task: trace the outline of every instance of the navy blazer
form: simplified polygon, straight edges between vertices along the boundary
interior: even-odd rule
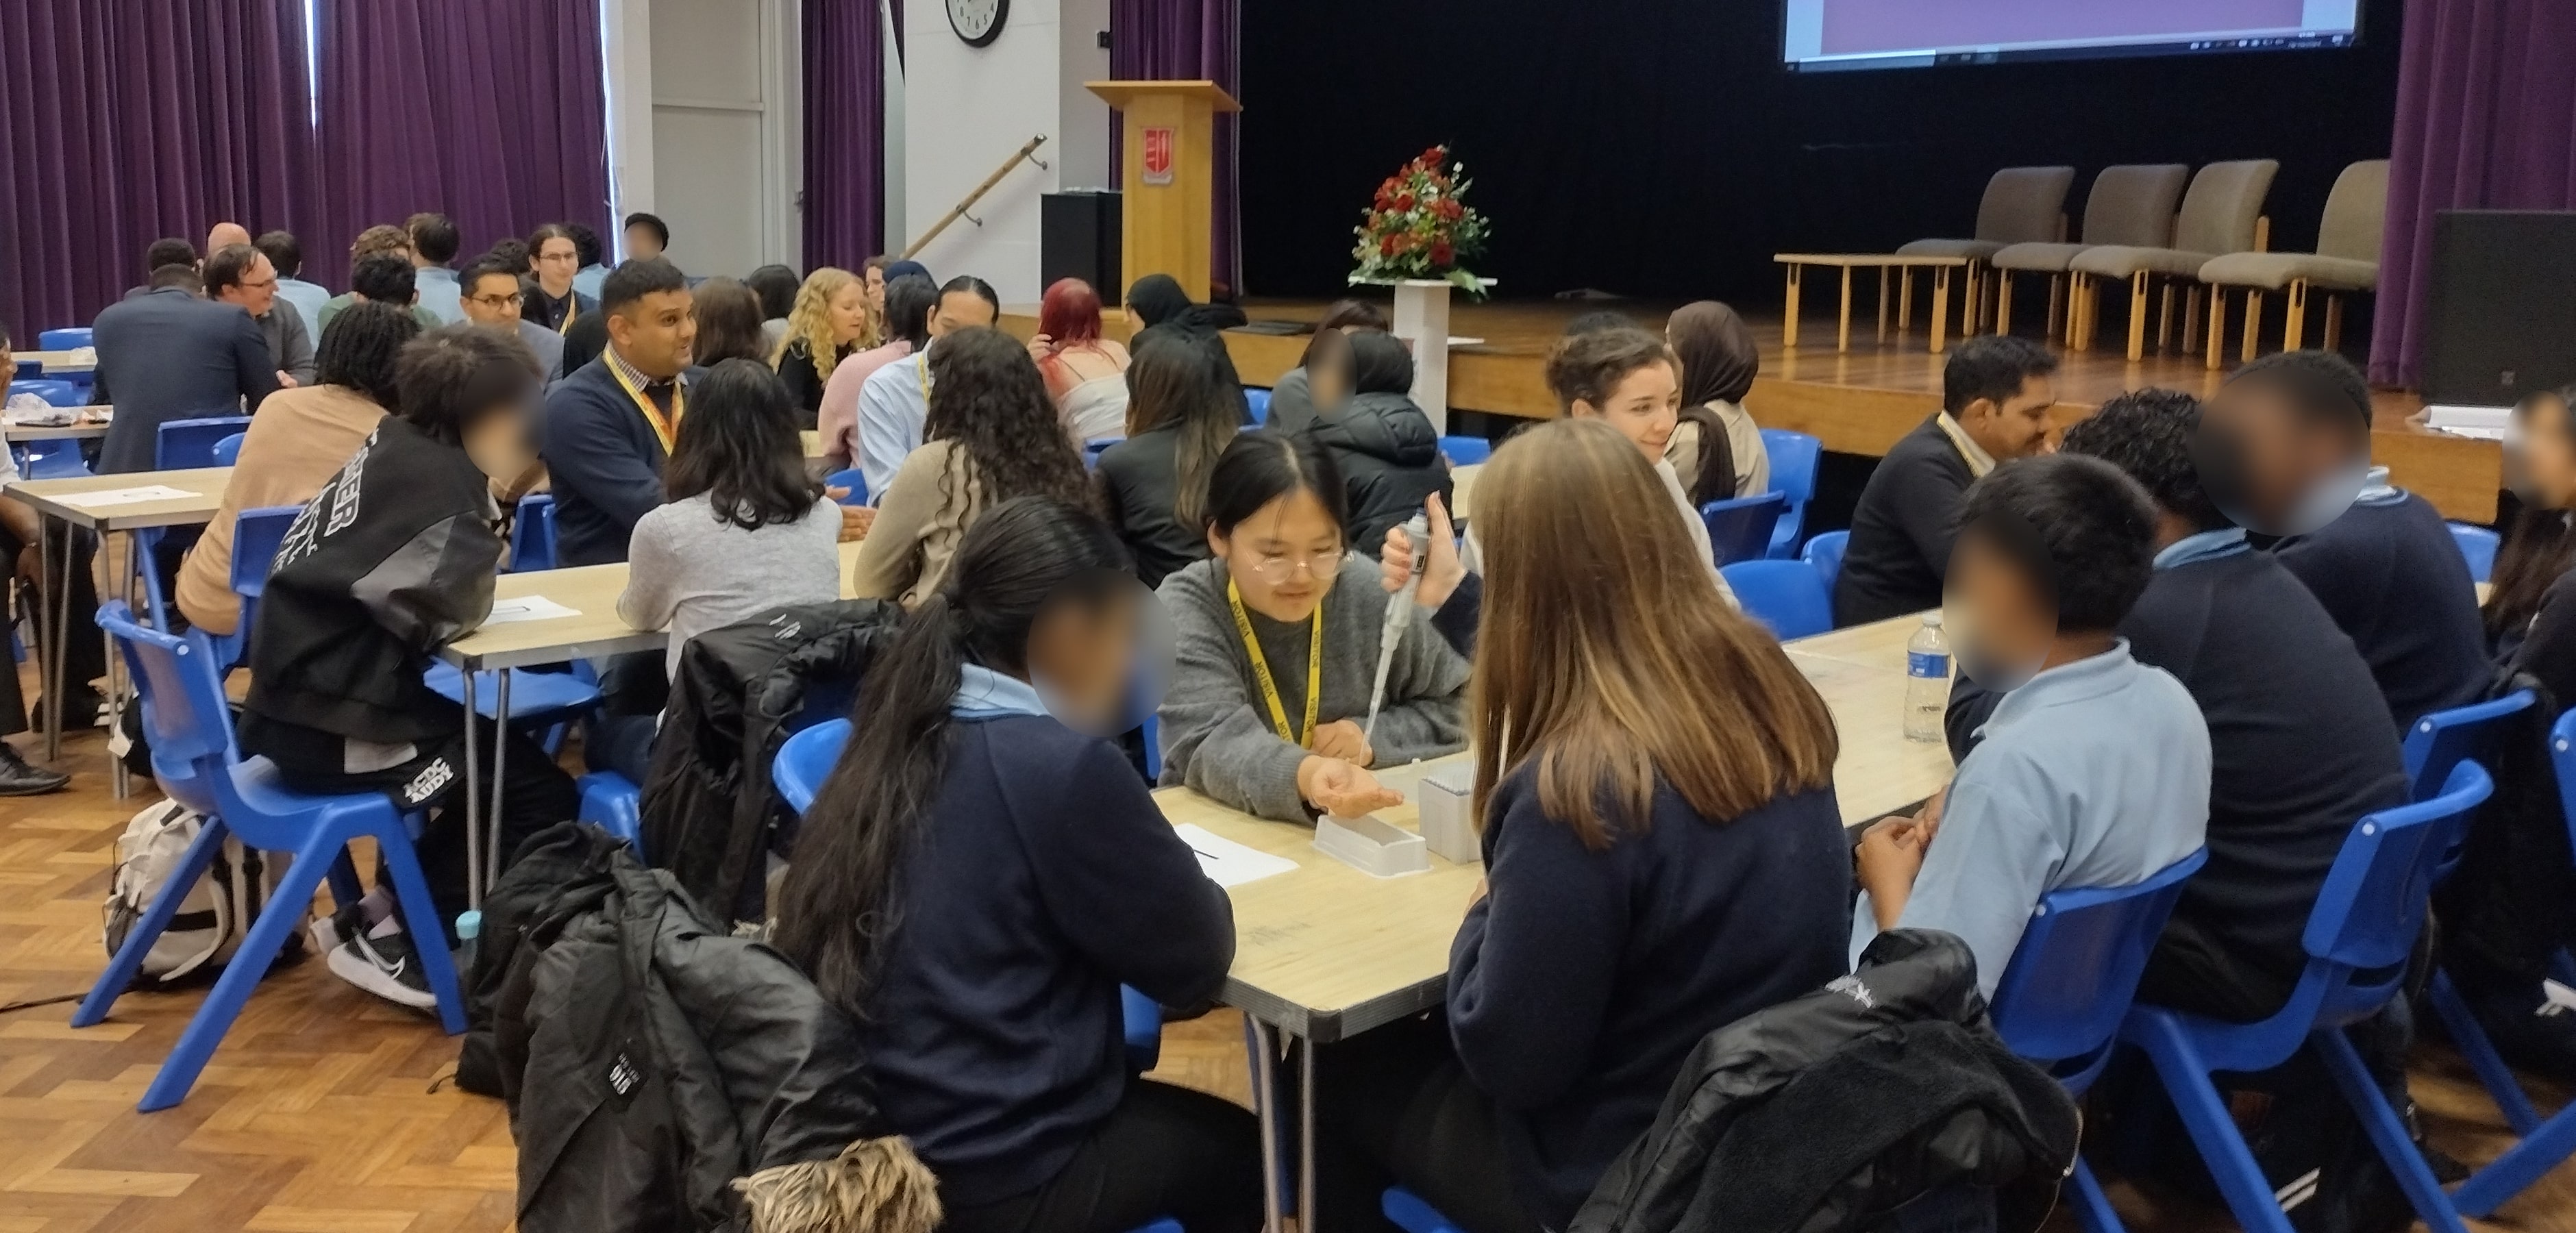
[[[203,300],[175,287],[135,293],[100,313],[92,325],[97,356],[93,402],[113,405],[117,412],[100,448],[99,469],[104,474],[155,470],[159,425],[172,420],[247,414],[279,386],[269,346],[256,321],[240,306]]]
[[[540,456],[548,468],[556,511],[558,563],[568,567],[627,561],[632,529],[643,514],[665,502],[661,471],[666,454],[652,426],[608,369],[604,354],[565,376],[547,391]],[[692,367],[683,372],[684,390],[700,381],[705,370]]]

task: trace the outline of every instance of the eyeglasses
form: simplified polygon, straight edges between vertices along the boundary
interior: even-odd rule
[[[278,279],[273,277],[269,279],[257,281],[245,280],[237,285],[248,290],[257,290],[275,288],[278,284]]]
[[[1275,585],[1284,582],[1301,570],[1311,578],[1320,577],[1335,572],[1344,551],[1338,547],[1327,551],[1307,554],[1263,554],[1251,565],[1250,572],[1264,581]]]
[[[489,309],[498,310],[520,301],[520,296],[516,294],[502,294],[500,295],[479,295],[467,297],[469,301]]]

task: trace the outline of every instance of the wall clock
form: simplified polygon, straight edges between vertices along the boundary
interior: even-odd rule
[[[1010,0],[945,0],[946,11],[954,31],[960,39],[970,46],[981,47],[991,44],[1003,30]]]

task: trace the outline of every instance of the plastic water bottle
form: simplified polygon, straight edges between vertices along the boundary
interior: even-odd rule
[[[1950,686],[1951,658],[1939,612],[1928,612],[1907,645],[1907,681],[1904,716],[1904,734],[1908,740],[1931,742],[1945,738],[1944,721]]]
[[[469,910],[459,914],[455,922],[456,933],[461,944],[454,960],[460,983],[469,990],[473,987],[473,973],[479,949],[479,933],[482,913],[478,910]]]

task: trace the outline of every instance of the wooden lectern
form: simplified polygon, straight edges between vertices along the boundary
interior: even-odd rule
[[[1126,285],[1151,272],[1172,275],[1195,302],[1209,299],[1214,182],[1213,115],[1240,111],[1236,101],[1210,80],[1186,81],[1093,81],[1085,87],[1123,114],[1122,235],[1123,275]]]

